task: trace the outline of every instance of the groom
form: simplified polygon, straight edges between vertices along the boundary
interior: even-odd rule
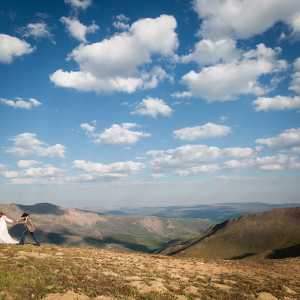
[[[35,225],[32,219],[30,218],[28,213],[22,213],[24,214],[20,217],[24,219],[24,225],[26,229],[25,230],[23,233],[19,244],[22,245],[24,245],[25,240],[25,236],[30,232],[35,240],[37,246],[40,246],[40,242],[36,234],[35,233]]]

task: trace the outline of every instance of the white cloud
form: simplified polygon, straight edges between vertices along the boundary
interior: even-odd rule
[[[290,84],[289,90],[292,90],[299,94],[300,94],[300,57],[296,59],[293,65],[294,66],[294,70],[295,72],[291,75],[292,79],[291,86]],[[300,30],[299,33],[300,35]]]
[[[290,36],[294,41],[298,41],[300,38],[300,13],[294,15],[290,22],[289,22],[292,29]]]
[[[74,49],[68,59],[73,59],[79,66],[79,71],[66,72],[62,70],[58,70],[49,77],[55,85],[85,91],[89,91],[93,90],[99,92],[121,91],[131,93],[138,89],[148,88],[152,88],[156,86],[158,82],[166,77],[165,72],[160,68],[154,68],[152,73],[146,70],[150,63],[152,63],[152,56],[163,58],[174,57],[174,51],[178,46],[178,40],[175,31],[177,24],[173,16],[163,15],[155,19],[141,19],[132,24],[129,31],[116,34],[110,38],[90,45],[81,45]]]
[[[85,131],[89,134],[93,132],[94,132],[95,128],[95,127],[90,125],[86,123],[82,124],[80,126],[83,130],[87,130]]]
[[[138,162],[134,162],[130,161],[113,163],[108,165],[104,165],[100,163],[93,163],[89,161],[87,162],[83,160],[76,160],[71,164],[75,165],[71,168],[85,173],[70,179],[73,181],[87,181],[110,180],[125,179],[135,175],[139,171],[145,168],[145,164]]]
[[[24,37],[29,37],[31,36],[38,39],[41,38],[47,38],[51,39],[53,36],[48,29],[47,24],[43,22],[39,22],[41,23],[31,23],[29,24],[25,27],[21,29],[22,33]]]
[[[89,6],[92,4],[92,0],[65,0],[63,1],[67,4],[70,4],[72,8],[78,9],[82,9],[84,10]]]
[[[284,132],[275,137],[268,138],[264,139],[259,139],[255,141],[256,143],[269,145],[268,146],[273,150],[284,149],[288,149],[300,145],[300,127],[298,128],[294,128],[285,130]]]
[[[113,25],[114,27],[123,31],[126,31],[130,29],[130,26],[127,24],[129,20],[129,18],[128,18],[122,14],[117,16],[116,17],[118,21],[113,23]]]
[[[217,147],[208,147],[205,145],[192,145],[188,144],[177,148],[165,151],[149,151],[146,153],[154,159],[148,164],[152,170],[159,172],[171,171],[175,169],[183,169],[192,168],[197,166],[197,164],[208,163],[215,159],[230,157],[244,158],[253,156],[256,152],[249,148],[229,148],[221,149]]]
[[[34,155],[39,157],[43,157],[48,156],[51,158],[64,158],[64,155],[66,147],[59,144],[52,146],[47,146],[47,144],[38,140],[35,138],[36,134],[28,133],[24,133],[8,139],[14,142],[14,146],[4,151],[7,153],[11,153],[15,155],[20,157],[24,157],[30,155]]]
[[[0,163],[0,171],[4,171],[6,166]]]
[[[188,127],[178,130],[176,130],[173,132],[176,138],[178,138],[182,140],[192,141],[198,139],[205,139],[214,137],[218,137],[225,136],[230,133],[232,132],[230,127],[211,123],[208,123],[202,126]]]
[[[190,92],[185,91],[183,92],[176,92],[172,94],[170,95],[175,98],[180,98],[191,97],[194,95]]]
[[[121,126],[116,124],[113,124],[110,128],[106,129],[102,133],[93,135],[96,139],[93,141],[97,144],[102,145],[117,145],[132,144],[137,142],[140,138],[145,137],[149,137],[152,135],[141,131],[133,131],[129,129],[131,128],[138,127],[140,126],[134,123],[123,123]]]
[[[37,185],[46,185],[61,184],[63,181],[63,175],[68,171],[64,169],[59,169],[54,167],[50,164],[42,166],[44,167],[36,168],[30,167],[25,169],[18,172],[14,171],[7,172],[5,171],[0,173],[6,178],[11,180],[9,182],[6,186],[25,184],[30,185],[36,184]],[[23,165],[21,162],[22,167],[26,165],[25,160]]]
[[[236,41],[228,38],[224,38],[226,39],[222,39],[215,41],[208,39],[203,39],[196,44],[194,51],[188,55],[182,57],[181,60],[184,63],[188,63],[192,61],[196,62],[200,65],[214,64],[220,62],[220,61],[225,62],[230,62],[236,60],[240,58],[241,51],[236,48]]]
[[[30,109],[29,110],[33,107],[38,107],[36,106],[42,105],[42,103],[33,98],[30,98],[28,102],[25,101],[21,98],[18,97],[14,99],[18,99],[16,100],[17,101],[11,100],[0,98],[1,103],[16,108]]]
[[[182,176],[196,176],[202,174],[206,174],[218,171],[222,170],[221,169],[218,165],[219,164],[213,164],[211,165],[205,165],[196,167],[188,168],[187,170],[181,171],[176,171],[175,174]]]
[[[275,171],[284,169],[285,168],[281,165],[275,164],[271,164],[269,165],[265,165],[258,167],[260,170],[267,171]]]
[[[289,88],[289,90],[293,90],[294,91],[298,94],[300,94],[300,72],[295,72],[295,73],[291,75],[292,79],[291,84]]]
[[[154,179],[160,179],[165,177],[165,175],[163,174],[151,174],[150,177],[152,177]]]
[[[38,164],[40,164],[42,163],[34,160],[21,160],[17,162],[18,167],[21,168],[30,168]]]
[[[290,149],[289,152],[292,154],[300,154],[300,147],[294,147]]]
[[[204,19],[201,25],[199,33],[202,37],[217,39],[224,36],[230,36],[234,38],[240,38],[245,39],[262,33],[273,26],[276,23],[280,21],[287,23],[292,23],[295,29],[298,23],[294,19],[299,14],[300,6],[300,2],[297,0],[287,0],[283,2],[282,0],[251,0],[247,1],[233,0],[212,0],[208,1],[204,0],[193,0],[194,9],[198,14],[200,19]]]
[[[293,170],[297,171],[300,170],[300,163],[291,163],[289,166],[290,169]]]
[[[257,150],[254,151],[254,150],[250,148],[233,147],[231,148],[226,148],[222,150],[221,149],[221,153],[222,157],[235,157],[240,158],[251,157],[255,155],[255,153]]]
[[[162,114],[164,116],[170,116],[173,110],[167,105],[165,103],[163,100],[156,98],[152,98],[148,96],[147,99],[143,99],[142,102],[138,103],[135,111],[131,112],[131,114],[148,115],[153,116],[151,117],[156,118],[158,114]]]
[[[253,158],[248,159],[240,160],[242,161],[234,160],[228,161],[224,163],[224,169],[231,170],[236,170],[244,168],[254,168],[265,171],[274,171],[283,169],[285,167],[283,166],[288,160],[288,156],[283,154],[278,154],[280,155],[269,157],[271,156],[268,156],[260,158],[252,159]]]
[[[14,57],[21,56],[23,55],[32,53],[36,48],[37,47],[31,47],[31,45],[26,42],[14,37],[4,34],[0,34],[0,62],[3,63],[11,63]]]
[[[72,37],[80,41],[81,42],[85,43],[87,42],[86,38],[86,34],[89,33],[93,33],[97,30],[99,30],[99,26],[93,23],[89,26],[86,26],[81,23],[76,19],[72,19],[65,17],[61,17],[60,21],[66,26],[66,29]]]
[[[267,111],[265,112],[272,111],[291,110],[300,108],[300,97],[296,96],[297,97],[282,96],[278,95],[273,98],[263,97],[259,97],[255,100],[253,101],[253,105],[256,105],[255,110],[256,111]]]
[[[268,48],[263,44],[259,44],[255,50],[251,50],[243,54],[242,59],[238,61],[234,61],[229,63],[222,63],[212,66],[203,68],[199,74],[194,71],[191,71],[182,77],[181,83],[187,85],[193,96],[204,98],[209,102],[217,100],[221,101],[236,100],[239,95],[247,94],[262,95],[271,89],[269,87],[260,85],[259,81],[259,77],[263,75],[281,71],[286,69],[287,65],[285,61],[277,61],[276,56],[282,49],[277,48],[275,52],[272,48]]]

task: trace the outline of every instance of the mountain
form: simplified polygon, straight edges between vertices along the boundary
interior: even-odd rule
[[[258,202],[248,202],[246,203],[220,203],[201,205],[203,204],[196,205],[178,206],[156,207],[139,206],[133,207],[85,207],[86,210],[101,213],[106,213],[115,215],[140,216],[152,216],[168,218],[195,218],[206,219],[215,222],[221,222],[233,218],[237,218],[243,215],[251,213],[258,213],[278,208],[294,207],[299,205],[294,203],[278,204],[270,204]]]
[[[180,241],[195,237],[204,232],[213,223],[207,220],[193,219],[171,219],[155,217],[127,216],[120,216],[91,212],[84,210],[62,207],[46,203],[41,203],[33,205],[7,204],[0,204],[0,210],[4,212],[6,216],[12,219],[19,219],[23,212],[29,213],[35,222],[37,227],[37,234],[42,243],[48,243],[58,245],[81,246],[91,246],[100,248],[127,251],[136,251],[146,253],[150,253],[161,247],[165,244],[174,239]],[[24,230],[24,224],[9,224],[9,232],[13,238],[20,239],[21,235]],[[27,236],[27,241],[30,241],[31,237]]]
[[[300,207],[294,207],[292,208],[282,208],[256,214],[248,214],[238,218],[234,218],[212,226],[203,234],[182,244],[173,245],[169,247],[164,247],[157,253],[179,257],[189,257],[221,259],[239,259],[248,258],[248,259],[293,257],[300,256]]]

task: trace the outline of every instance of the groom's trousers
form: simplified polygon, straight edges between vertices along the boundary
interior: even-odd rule
[[[33,233],[28,230],[30,229],[26,229],[23,233],[20,241],[20,245],[24,245],[26,235],[29,233],[31,233],[33,237],[34,238],[37,245],[39,246],[40,244],[40,242],[36,234],[35,233],[34,231]]]

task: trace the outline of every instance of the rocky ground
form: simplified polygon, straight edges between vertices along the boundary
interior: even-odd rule
[[[176,299],[180,300],[197,299],[286,299],[300,299],[300,257],[277,260],[265,260],[259,261],[192,259],[175,258],[164,256],[102,250],[91,248],[62,247],[51,245],[43,245],[39,247],[29,244],[22,246],[0,244],[0,300],[9,299],[83,300],[92,299],[150,299]]]

